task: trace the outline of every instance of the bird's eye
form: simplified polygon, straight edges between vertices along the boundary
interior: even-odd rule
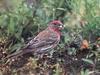
[[[56,26],[60,28],[64,27],[63,26],[63,24],[54,24],[54,26]]]
[[[61,25],[58,27],[62,28],[64,26]]]
[[[61,24],[57,25],[61,28],[64,26]]]
[[[61,24],[57,24],[57,26],[61,26]]]

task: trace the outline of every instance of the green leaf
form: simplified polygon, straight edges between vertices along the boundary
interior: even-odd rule
[[[10,18],[10,20],[8,26],[8,33],[14,34],[15,28],[15,26],[14,28],[15,24],[13,18]]]
[[[88,69],[84,71],[84,70],[81,71],[81,75],[89,75],[89,70]]]
[[[92,60],[88,59],[83,59],[85,58],[81,59],[85,62],[86,62],[90,64],[94,64]]]
[[[10,48],[10,52],[16,51],[17,50],[21,50],[19,49],[23,46],[21,45],[23,44],[19,43],[17,44],[16,44]]]

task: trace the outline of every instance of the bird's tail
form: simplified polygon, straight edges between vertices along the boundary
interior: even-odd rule
[[[5,59],[18,57],[23,55],[23,51],[21,50],[17,51],[19,52],[15,52],[7,56]]]
[[[20,50],[11,54],[4,58],[5,59],[12,59],[16,58],[20,56],[22,56],[28,53],[32,53],[33,51],[34,50],[27,49],[24,49]]]

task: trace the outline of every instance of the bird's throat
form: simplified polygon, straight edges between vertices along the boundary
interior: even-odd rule
[[[60,38],[61,33],[59,29],[57,28],[49,27],[49,30],[55,32],[58,36]]]

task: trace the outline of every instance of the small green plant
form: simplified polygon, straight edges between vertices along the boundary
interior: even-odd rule
[[[81,71],[81,75],[89,75],[89,70],[88,69],[84,71],[84,70]]]

